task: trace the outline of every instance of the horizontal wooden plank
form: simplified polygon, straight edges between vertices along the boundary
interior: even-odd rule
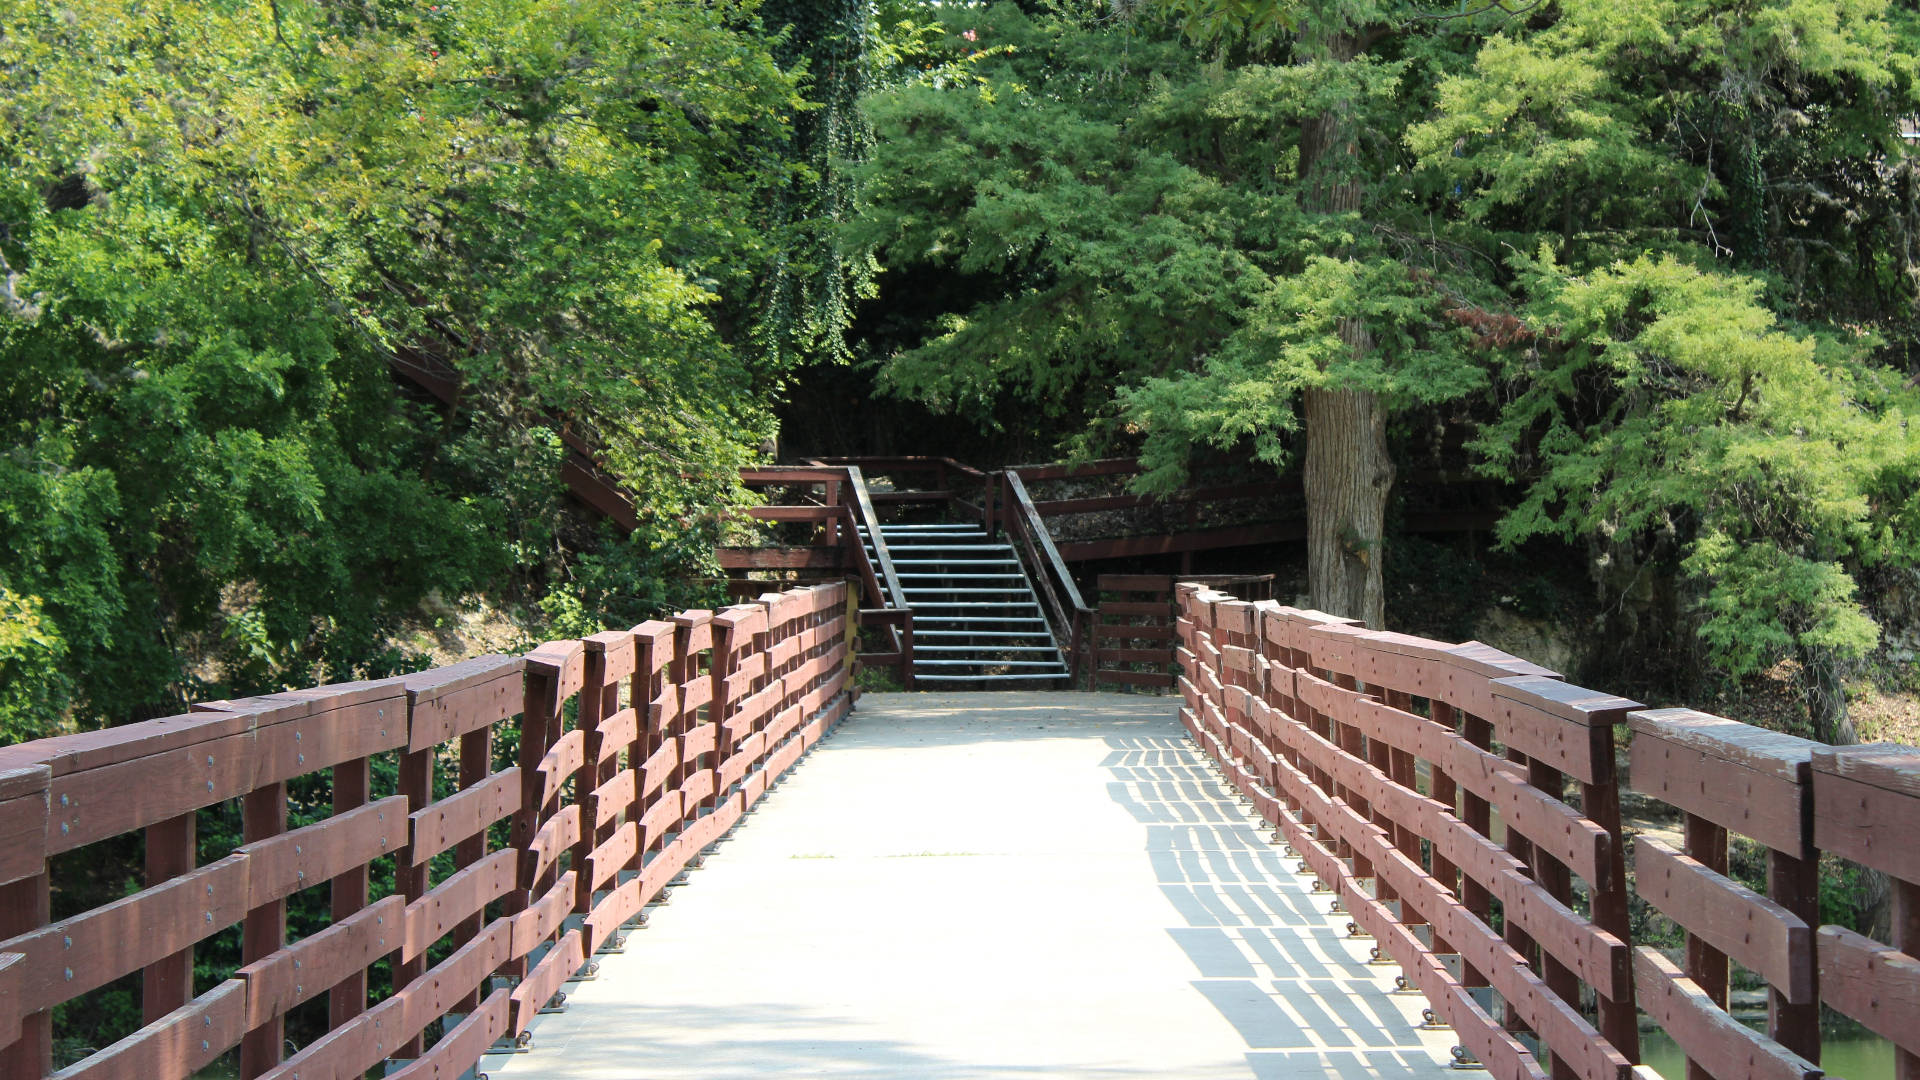
[[[520,767],[516,766],[490,776],[474,785],[413,812],[409,818],[409,860],[412,865],[420,865],[463,840],[477,835],[493,823],[504,819],[521,809],[522,788]]]
[[[569,930],[511,993],[511,1028],[516,1032],[525,1031],[537,1013],[585,962],[584,943],[580,930]]]
[[[543,806],[559,795],[565,782],[573,776],[585,762],[585,732],[577,728],[565,732],[548,750],[537,767],[541,794],[537,804]]]
[[[845,567],[847,559],[844,548],[836,546],[743,547],[721,547],[716,549],[720,566],[726,570],[839,570]]]
[[[1817,954],[1822,1001],[1911,1053],[1920,1054],[1920,959],[1841,927],[1826,924],[1818,929]]]
[[[246,986],[236,979],[222,982],[204,994],[108,1046],[51,1075],[50,1080],[148,1080],[190,1077],[209,1066],[240,1041],[246,1030]]]
[[[639,740],[641,734],[638,716],[635,709],[629,707],[620,709],[602,720],[595,728],[595,733],[601,744],[598,761],[606,762]]]
[[[398,896],[388,896],[350,916],[237,971],[235,977],[246,986],[244,1029],[256,1028],[323,993],[336,984],[391,954],[401,940],[405,921],[405,900]]]
[[[320,885],[349,870],[363,866],[383,854],[397,852],[407,841],[406,799],[402,796],[392,796],[304,827],[236,848],[234,854],[246,857],[249,906],[258,907],[301,890]]]
[[[1606,1043],[1580,1013],[1552,993],[1518,953],[1464,908],[1417,864],[1389,843],[1377,825],[1362,819],[1347,804],[1323,793],[1283,757],[1274,762],[1285,789],[1316,821],[1355,848],[1358,856],[1370,860],[1380,881],[1392,889],[1483,974],[1533,1030],[1586,1080],[1625,1080],[1632,1067],[1619,1052]]]
[[[1097,682],[1105,684],[1162,687],[1173,687],[1174,677],[1169,673],[1120,670],[1102,668],[1093,673]]]
[[[1396,784],[1368,762],[1348,754],[1301,724],[1284,724],[1279,729],[1285,745],[1400,824],[1410,827],[1432,843],[1435,854],[1446,858],[1502,901],[1507,918],[1528,932],[1545,950],[1613,1000],[1623,998],[1632,978],[1626,944],[1591,925],[1533,882],[1529,869],[1489,839],[1471,830],[1445,805]]]
[[[569,869],[547,891],[510,919],[509,957],[515,959],[527,956],[558,932],[571,912],[578,893],[578,879],[575,871]]]
[[[1097,639],[1122,639],[1166,641],[1172,641],[1175,635],[1173,626],[1129,626],[1101,624],[1094,627],[1095,635]]]
[[[594,791],[589,800],[593,826],[596,830],[613,822],[623,813],[637,806],[639,802],[637,791],[638,774],[630,769],[622,769]]]
[[[1638,946],[1633,953],[1638,1004],[1687,1055],[1717,1077],[1739,1077],[1745,1080],[1813,1080],[1823,1075],[1821,1069],[1731,1017],[1699,986],[1656,949]]]
[[[408,748],[416,752],[501,722],[519,713],[524,700],[523,658],[496,654],[404,677],[410,703]]]
[[[470,941],[458,947],[443,960],[410,982],[389,1001],[400,1001],[397,1032],[400,1042],[410,1040],[435,1021],[444,1017],[453,1006],[485,985],[486,981],[507,959],[510,924],[504,919],[487,925]],[[359,1067],[371,1068],[397,1049],[390,1041],[378,1057]]]
[[[1299,699],[1324,714],[1443,769],[1465,789],[1497,806],[1507,825],[1542,846],[1582,877],[1604,889],[1611,877],[1611,837],[1604,829],[1558,800],[1527,783],[1524,775],[1512,763],[1477,747],[1439,725],[1302,672],[1294,678]]]
[[[387,1074],[385,1080],[455,1080],[474,1068],[486,1051],[508,1028],[511,992],[504,987],[487,996],[476,1011],[467,1015],[420,1057]]]
[[[14,795],[0,802],[0,885],[41,874],[46,866],[51,770],[46,765],[12,770]],[[29,778],[38,784],[38,790],[31,790],[18,778]]]
[[[1877,869],[1906,881],[1920,881],[1920,844],[1914,840],[1920,833],[1920,799],[1893,789],[1872,784],[1840,771],[1832,753],[1816,753],[1813,764],[1813,822],[1814,844],[1819,850]]]
[[[45,768],[55,777],[121,763],[248,732],[254,727],[257,718],[243,706],[221,707],[224,703],[208,703],[193,712],[99,730],[45,738],[0,748],[0,773],[23,768]]]
[[[254,732],[250,728],[240,733],[123,762],[52,777],[46,845],[49,854],[56,854],[150,825],[244,794],[252,788],[254,776]]]
[[[1102,592],[1164,592],[1169,594],[1169,600],[1166,606],[1171,607],[1171,595],[1175,578],[1169,575],[1111,574],[1101,574],[1096,579],[1096,588]]]
[[[614,830],[614,834],[589,854],[586,867],[579,868],[585,879],[581,887],[584,894],[589,895],[607,882],[638,853],[640,832],[638,822],[629,822]]]
[[[1096,613],[1103,617],[1146,617],[1169,621],[1173,616],[1173,606],[1170,602],[1110,601],[1100,601]]]
[[[1632,788],[1800,859],[1808,856],[1811,839],[1803,812],[1808,787],[1811,743],[1795,774],[1770,767],[1756,768],[1748,765],[1753,756],[1726,748],[1674,724],[1642,723],[1643,712],[1634,714],[1635,734],[1630,750],[1629,774]]]
[[[581,641],[591,662],[598,664],[597,678],[605,685],[611,685],[629,677],[636,670],[637,652],[635,639],[631,631],[609,630],[584,637]]]
[[[483,911],[488,903],[517,891],[519,855],[511,849],[503,849],[459,870],[421,897],[405,905],[403,913],[404,930],[398,937],[402,962],[408,962],[421,955],[461,922]]]
[[[563,806],[554,816],[543,823],[522,853],[521,881],[536,881],[567,851],[578,842],[582,833],[582,812],[578,803]]]
[[[270,725],[261,724],[255,731],[252,786],[260,787],[310,773],[344,762],[405,746],[407,736],[404,698],[395,696],[300,716]]]
[[[1920,800],[1920,747],[1886,743],[1877,743],[1840,747],[1817,746],[1815,768],[1819,771]]]
[[[559,715],[559,705],[579,692],[584,682],[584,646],[577,640],[563,640],[543,643],[524,657],[526,675],[541,678],[545,696],[541,705],[549,715]]]
[[[0,943],[0,953],[20,953],[25,959],[8,970],[17,970],[18,1010],[21,1016],[43,1011],[143,968],[240,921],[248,910],[248,858],[235,854],[147,890]]]
[[[1640,835],[1634,845],[1637,894],[1664,915],[1743,966],[1761,975],[1794,1005],[1814,1002],[1814,965],[1812,932],[1805,922],[1772,901],[1671,848],[1651,835]]]

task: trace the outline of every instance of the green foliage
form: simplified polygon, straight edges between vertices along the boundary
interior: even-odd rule
[[[848,104],[859,86],[829,68],[865,50],[865,13],[840,12],[844,34],[828,43],[766,33],[751,1],[551,5],[515,0],[347,8],[310,2],[64,5],[50,0],[11,6],[0,21],[0,419],[0,587],[10,591],[8,664],[64,673],[4,707],[10,735],[168,712],[195,698],[391,672],[419,662],[388,644],[424,597],[493,593],[497,601],[562,610],[569,594],[582,619],[654,613],[688,593],[675,582],[709,570],[711,529],[686,529],[684,518],[738,501],[736,470],[774,430],[767,400],[798,352],[836,336],[862,272],[826,239],[853,198],[837,162],[864,146]],[[642,526],[631,543],[580,530],[563,509],[558,473],[571,448],[584,446],[633,495]],[[393,372],[421,374],[443,399],[397,394]],[[833,99],[818,111],[800,93],[806,84]],[[795,117],[820,118],[795,146]]]
[[[1920,224],[1899,118],[1920,112],[1915,76],[1920,25],[1886,0],[1658,0],[1650,5],[1564,0],[1527,9],[1403,0],[1181,0],[1119,5],[1064,2],[964,9],[977,38],[1011,48],[975,66],[981,82],[919,83],[878,95],[869,242],[919,284],[945,272],[951,300],[918,345],[881,359],[880,384],[939,408],[988,417],[1015,398],[1084,433],[1070,444],[1084,450],[1141,449],[1147,491],[1181,484],[1196,449],[1232,450],[1283,468],[1299,452],[1301,391],[1320,386],[1375,393],[1389,410],[1479,422],[1469,445],[1487,471],[1522,485],[1499,534],[1510,546],[1539,535],[1590,548],[1601,560],[1625,553],[1690,582],[1699,634],[1721,675],[1751,673],[1787,655],[1813,667],[1861,655],[1878,637],[1860,572],[1918,560],[1920,459],[1909,436]]]
[[[1526,495],[1501,524],[1500,537],[1510,544],[1538,534],[1679,534],[1683,569],[1703,585],[1701,634],[1716,662],[1733,675],[1750,673],[1805,648],[1860,656],[1877,642],[1877,627],[1860,605],[1848,567],[1920,555],[1868,492],[1887,485],[1911,489],[1920,461],[1907,429],[1914,396],[1890,386],[1887,373],[1860,363],[1861,345],[1789,334],[1759,302],[1759,282],[1690,266],[1672,257],[1639,259],[1575,276],[1543,252],[1539,260],[1517,260],[1531,298],[1529,320],[1552,345],[1518,354],[1511,375],[1525,387],[1476,445],[1493,468],[1512,474],[1530,452],[1539,457]]]

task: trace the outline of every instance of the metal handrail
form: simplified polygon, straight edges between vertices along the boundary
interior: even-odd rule
[[[1083,636],[1091,628],[1094,614],[1083,598],[1043,521],[1039,516],[1019,474],[1009,468],[1001,474],[1006,493],[1005,521],[1014,526],[1034,565],[1036,579],[1057,620],[1067,631],[1070,667],[1076,674],[1080,668]]]

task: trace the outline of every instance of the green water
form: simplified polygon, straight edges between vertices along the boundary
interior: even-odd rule
[[[1823,1032],[1821,1066],[1829,1076],[1853,1080],[1892,1080],[1894,1073],[1894,1056],[1892,1043],[1855,1026]],[[1642,1060],[1669,1080],[1685,1080],[1685,1058],[1675,1043],[1662,1031],[1642,1031]],[[1756,1022],[1756,1028],[1765,1026]]]

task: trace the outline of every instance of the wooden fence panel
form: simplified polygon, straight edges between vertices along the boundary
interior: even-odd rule
[[[405,677],[199,705],[188,715],[0,749],[0,1076],[37,1080],[54,1075],[52,1009],[139,973],[145,1025],[57,1073],[64,1077],[182,1080],[241,1048],[241,1076],[356,1077],[386,1061],[397,1076],[459,1075],[500,1039],[523,1038],[530,1022],[629,923],[784,770],[850,709],[847,587],[838,584],[761,597],[745,620],[699,612],[539,648],[525,657],[490,656]],[[144,889],[122,900],[54,921],[49,916],[49,859],[87,858],[89,846],[137,831],[146,844]],[[226,858],[196,866],[195,814],[234,799],[244,806],[245,842]],[[240,928],[244,966],[197,997],[188,978],[195,944]],[[326,885],[330,923],[296,941],[287,940],[286,906],[297,894]],[[288,1054],[284,1026],[290,1013],[325,994],[325,1033]],[[370,1009],[369,971],[392,958],[392,994]],[[495,735],[509,728],[517,738],[517,762],[497,762]],[[398,779],[398,793],[376,798],[374,760]],[[393,893],[370,896],[376,863],[392,871]],[[300,817],[289,807],[298,780]]]

